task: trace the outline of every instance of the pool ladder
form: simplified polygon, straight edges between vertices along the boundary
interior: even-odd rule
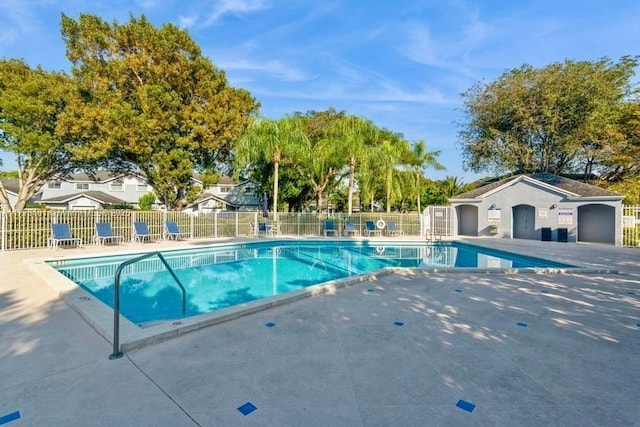
[[[426,240],[431,241],[442,241],[442,234],[433,232],[432,233],[430,229],[426,229],[425,232]]]
[[[124,355],[120,350],[119,340],[120,318],[120,277],[123,269],[127,266],[150,257],[157,256],[166,268],[181,289],[182,293],[182,315],[186,315],[186,292],[185,288],[173,270],[164,257],[160,252],[151,252],[125,261],[119,265],[115,273],[114,286],[114,319],[113,342],[113,352],[109,357],[110,360],[119,359]]]

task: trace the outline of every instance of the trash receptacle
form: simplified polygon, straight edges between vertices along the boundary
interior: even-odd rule
[[[566,228],[558,228],[558,242],[568,242],[568,229]]]
[[[544,241],[551,241],[552,239],[551,232],[551,228],[549,227],[543,227],[541,230],[541,240]]]

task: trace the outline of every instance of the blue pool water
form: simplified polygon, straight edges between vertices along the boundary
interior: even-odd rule
[[[316,284],[374,271],[385,267],[450,268],[561,268],[570,266],[540,259],[521,256],[459,243],[444,243],[396,244],[392,246],[362,241],[313,242],[284,241],[167,251],[162,253],[187,290],[187,317],[209,312],[255,300],[285,293]],[[155,257],[140,261],[125,268],[121,278],[121,313],[132,322],[139,324],[182,317],[182,292],[159,259]],[[106,304],[113,307],[115,271],[121,263],[138,255],[114,256],[50,261],[49,264]]]

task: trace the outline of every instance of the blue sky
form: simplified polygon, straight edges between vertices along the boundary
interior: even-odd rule
[[[169,21],[187,30],[214,64],[225,71],[231,85],[248,89],[261,104],[261,115],[275,119],[292,112],[333,108],[369,118],[378,125],[403,134],[411,141],[425,140],[429,150],[441,150],[440,161],[447,169],[441,172],[426,170],[427,176],[438,180],[450,175],[469,181],[482,176],[463,171],[461,153],[457,145],[458,122],[462,122],[460,94],[479,81],[491,82],[506,71],[527,64],[537,67],[566,60],[595,60],[606,56],[617,62],[622,55],[637,55],[640,47],[640,2],[633,0],[599,1],[549,0],[534,1],[490,0],[474,1],[452,0],[321,0],[90,0],[1,0],[0,5],[0,58],[24,58],[32,66],[40,65],[47,70],[69,70],[59,26],[61,13],[75,18],[82,13],[95,14],[110,22],[126,23],[131,15],[144,15],[157,26]],[[9,154],[0,152],[6,171],[16,165]]]

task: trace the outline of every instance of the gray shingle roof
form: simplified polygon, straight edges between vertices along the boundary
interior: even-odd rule
[[[17,178],[4,178],[6,179],[2,179],[2,183],[5,189],[13,193],[18,194],[19,190],[19,183]]]
[[[103,204],[112,205],[124,204],[127,203],[123,200],[100,191],[85,191],[83,192],[63,195],[46,199],[40,200],[41,203],[62,203],[82,197],[87,197],[98,201]]]
[[[452,200],[465,199],[480,198],[487,193],[510,182],[527,177],[545,184],[553,186],[564,191],[576,194],[580,197],[622,197],[622,195],[593,185],[548,173],[532,173],[517,175],[501,180],[489,183],[470,191],[463,193],[452,198]]]

